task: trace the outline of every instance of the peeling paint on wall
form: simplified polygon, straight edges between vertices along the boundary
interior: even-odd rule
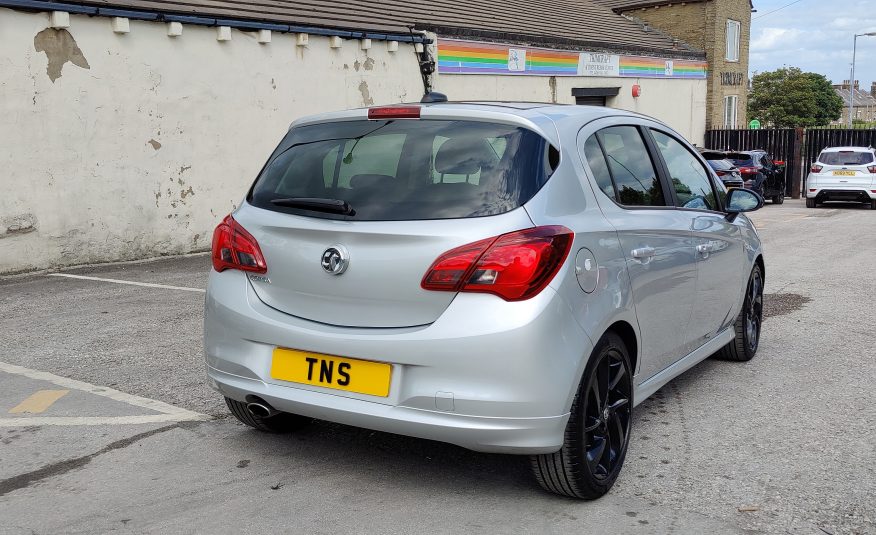
[[[63,65],[68,62],[84,69],[91,69],[89,64],[72,35],[65,29],[58,29],[48,28],[37,33],[34,39],[34,47],[37,52],[44,52],[48,58],[47,74],[52,82],[61,77]]]
[[[32,214],[22,214],[17,216],[7,217],[0,219],[0,239],[14,235],[23,234],[35,231],[37,223],[36,217]]]
[[[154,139],[150,139],[147,143],[151,145],[153,149],[157,151],[162,147],[161,143]]]
[[[370,71],[373,70],[374,64],[375,62],[373,58],[367,58],[364,63],[363,66],[366,71]]]
[[[374,102],[370,94],[370,91],[367,82],[363,80],[359,85],[358,88],[362,96],[363,101],[363,105],[370,106],[374,104]]]

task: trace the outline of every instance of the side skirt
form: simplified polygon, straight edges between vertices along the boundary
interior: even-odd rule
[[[715,353],[732,340],[734,336],[734,332],[732,324],[708,342],[686,356],[652,377],[637,386],[634,395],[634,406],[638,405],[674,378],[680,375],[703,360]]]

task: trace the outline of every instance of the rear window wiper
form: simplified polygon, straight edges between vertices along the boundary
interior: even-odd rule
[[[273,199],[269,202],[277,206],[293,208],[299,208],[316,211],[346,215],[355,215],[355,211],[347,201],[338,199],[300,197],[295,197],[291,198],[285,198]]]

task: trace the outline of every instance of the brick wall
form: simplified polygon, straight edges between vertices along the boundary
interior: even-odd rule
[[[749,0],[711,0],[706,2],[684,3],[625,11],[625,15],[633,16],[670,35],[694,47],[705,51],[709,66],[706,129],[724,128],[724,98],[733,95],[737,96],[737,127],[744,127],[747,123],[747,96],[751,10]],[[741,22],[739,61],[731,62],[726,60],[727,19]]]

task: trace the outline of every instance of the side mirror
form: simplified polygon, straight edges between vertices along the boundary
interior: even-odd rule
[[[734,216],[739,213],[755,211],[763,207],[764,203],[764,199],[757,193],[751,190],[745,189],[733,189],[728,192],[726,200],[726,211],[729,215]]]

